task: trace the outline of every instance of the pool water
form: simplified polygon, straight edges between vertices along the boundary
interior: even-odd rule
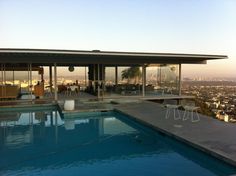
[[[169,137],[141,125],[135,122],[123,115],[115,112],[95,113],[81,113],[75,116],[61,118],[60,113],[53,111],[38,111],[33,112],[19,112],[1,113],[0,118],[0,175],[51,175],[89,175],[87,176],[96,175],[131,175],[135,176],[140,175],[195,175],[199,176],[222,175],[231,175],[236,173],[236,169],[222,162]]]

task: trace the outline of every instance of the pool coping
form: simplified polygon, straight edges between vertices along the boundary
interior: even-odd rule
[[[138,122],[153,129],[163,133],[175,139],[193,147],[214,157],[227,163],[233,166],[236,166],[236,160],[235,160],[224,153],[216,150],[214,150],[205,145],[205,146],[193,140],[184,138],[184,136],[178,135],[161,127],[150,123],[149,122],[144,120],[144,118],[137,117],[134,113],[125,111],[121,109],[119,104],[118,106],[114,108],[114,111],[121,113]]]
[[[1,106],[0,111],[0,112],[15,111],[28,111],[32,109],[33,108],[35,110],[42,110],[56,108],[58,109],[58,104],[56,103],[49,103],[45,104],[29,104],[15,105]]]

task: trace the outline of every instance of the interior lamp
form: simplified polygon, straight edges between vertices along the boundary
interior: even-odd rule
[[[74,71],[74,66],[69,66],[68,69],[71,73],[72,72]]]

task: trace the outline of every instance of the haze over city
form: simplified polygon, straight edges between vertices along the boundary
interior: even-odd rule
[[[25,0],[21,1],[13,0],[0,0],[0,19],[1,23],[0,32],[0,48],[31,48],[54,49],[91,50],[96,49],[106,51],[131,51],[144,52],[177,53],[216,54],[229,55],[229,60],[223,60],[209,61],[207,65],[183,65],[183,76],[194,77],[194,76],[215,77],[235,77],[236,51],[235,47],[236,45],[236,1],[232,0],[175,0],[161,1],[155,0],[145,1],[143,0],[131,1],[122,0],[118,1],[111,1],[105,0],[97,1],[93,0],[83,1],[72,0],[68,1],[45,0],[39,1]]]

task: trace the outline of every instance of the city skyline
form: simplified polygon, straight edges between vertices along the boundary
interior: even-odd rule
[[[139,0],[134,2],[128,1],[111,2],[107,0],[97,1],[48,1],[44,0],[39,2],[27,0],[22,1],[10,0],[12,1],[0,0],[0,18],[1,22],[0,35],[1,42],[0,48],[31,48],[64,49],[89,50],[98,49],[104,51],[122,51],[155,52],[180,53],[215,54],[224,54],[230,57],[226,60],[208,61],[208,65],[183,65],[183,76],[187,76],[230,77],[234,77],[234,66],[236,63],[236,37],[235,33],[236,29],[236,1],[230,0],[219,0],[213,1],[207,0],[193,1],[176,1],[172,0],[166,1],[143,1]]]

